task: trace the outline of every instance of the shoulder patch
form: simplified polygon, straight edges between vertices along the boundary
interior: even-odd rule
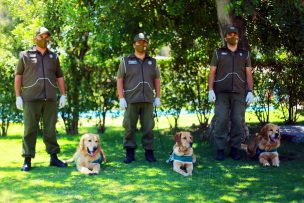
[[[151,60],[149,60],[148,63],[150,65],[152,65],[153,64]]]
[[[29,56],[31,58],[35,58],[36,57],[36,53],[30,53]]]
[[[129,64],[134,65],[132,64],[137,64],[139,63],[135,60],[129,60],[128,63]]]
[[[228,53],[223,51],[219,54],[223,55],[227,55]]]

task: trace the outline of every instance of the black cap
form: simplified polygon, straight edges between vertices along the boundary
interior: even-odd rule
[[[51,35],[48,29],[44,27],[39,27],[36,31],[36,37],[37,35],[48,34],[50,36]]]
[[[238,32],[238,29],[234,26],[228,26],[225,32],[225,35],[232,33],[240,34]]]
[[[134,42],[141,40],[143,40],[147,42],[148,42],[148,40],[145,34],[141,33],[137,34],[134,38]]]

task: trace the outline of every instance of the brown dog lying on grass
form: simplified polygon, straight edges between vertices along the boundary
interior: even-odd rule
[[[248,144],[247,149],[247,154],[251,157],[258,156],[259,158],[259,162],[264,166],[270,166],[269,160],[270,162],[271,160],[271,164],[276,167],[279,167],[279,155],[277,151],[280,145],[280,140],[281,138],[279,130],[279,126],[272,124],[267,124],[261,129],[260,133],[255,136],[253,140]]]
[[[179,132],[174,136],[176,143],[173,147],[173,151],[171,156],[170,159],[173,160],[173,170],[185,176],[191,176],[192,174],[193,169],[193,165],[196,161],[196,157],[193,152],[192,144],[193,142],[193,138],[190,132]]]
[[[72,158],[65,161],[66,163],[70,163],[74,161],[76,161],[76,166],[77,170],[84,174],[91,175],[95,175],[99,174],[100,170],[100,165],[102,161],[106,162],[106,158],[104,152],[100,146],[100,139],[98,135],[96,134],[85,134],[81,137],[80,141],[79,146]]]

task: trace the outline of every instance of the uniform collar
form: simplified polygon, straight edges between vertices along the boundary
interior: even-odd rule
[[[222,49],[229,52],[233,52],[234,51],[232,51],[226,46],[224,46],[220,49]],[[234,52],[238,52],[241,50],[238,45],[237,48]]]
[[[30,52],[34,52],[38,53],[42,55],[41,52],[38,51],[36,47],[36,45],[33,45],[29,50]],[[47,48],[43,55],[47,55],[46,54],[50,53],[49,49]]]
[[[136,60],[140,60],[142,59],[137,58],[134,53],[132,54],[131,55],[130,53],[129,58],[138,59]],[[145,54],[145,58],[143,60],[150,59],[151,58],[146,52]]]

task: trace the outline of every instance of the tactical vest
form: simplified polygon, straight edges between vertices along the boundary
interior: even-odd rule
[[[128,104],[129,103],[137,103],[144,102],[153,103],[154,99],[154,88],[155,90],[154,82],[156,78],[157,64],[155,59],[151,57],[147,56],[142,60],[135,57],[135,55],[130,55],[130,56],[122,58],[124,65],[125,70],[124,83],[124,96]]]
[[[56,96],[57,82],[56,78],[62,77],[62,74],[58,58],[56,54],[48,50],[42,55],[34,48],[27,51],[21,52],[20,59],[21,60],[19,64],[23,64],[23,68],[22,77],[22,97],[24,101],[47,100],[52,101],[56,101]],[[17,75],[18,73],[18,66],[17,68]]]
[[[246,75],[246,61],[249,56],[249,52],[244,50],[238,49],[234,53],[227,48],[221,48],[216,51],[218,61],[216,69],[216,72],[214,84],[214,90],[216,93],[227,92],[232,92],[236,93],[245,94],[247,82]]]

